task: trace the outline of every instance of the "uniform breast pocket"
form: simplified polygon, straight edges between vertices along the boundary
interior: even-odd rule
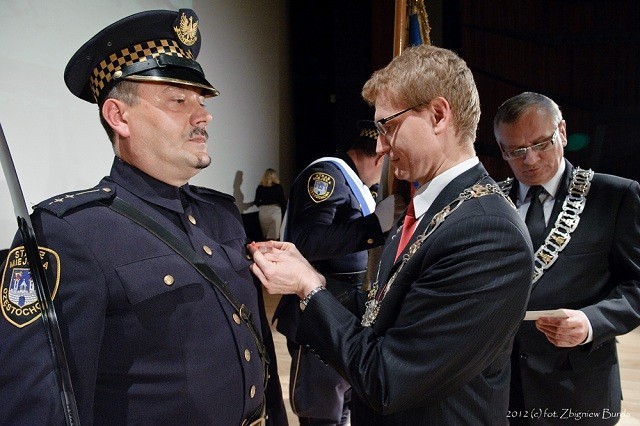
[[[251,265],[252,261],[243,246],[240,247],[236,244],[223,244],[219,247],[221,247],[228,259],[231,265],[235,271],[240,271],[247,268]]]
[[[177,254],[143,259],[117,267],[116,270],[130,304],[137,304],[152,298],[196,283],[202,285],[203,279],[196,270]]]

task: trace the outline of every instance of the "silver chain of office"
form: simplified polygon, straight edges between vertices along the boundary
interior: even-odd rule
[[[379,312],[381,304],[399,273],[410,259],[418,250],[427,238],[444,222],[446,218],[461,206],[463,202],[473,198],[478,198],[486,195],[495,194],[503,196],[515,210],[515,207],[512,202],[505,194],[499,186],[495,184],[476,184],[471,187],[467,188],[454,200],[433,216],[425,231],[417,237],[416,241],[410,246],[409,251],[402,256],[402,262],[382,290],[380,297],[377,297],[378,289],[378,279],[373,283],[372,288],[369,292],[367,301],[365,305],[366,309],[361,321],[361,326],[372,326],[375,322]]]
[[[536,283],[542,276],[546,270],[552,266],[571,239],[571,235],[577,227],[580,220],[580,215],[584,209],[586,202],[586,197],[589,191],[594,172],[590,169],[586,170],[576,166],[573,170],[567,196],[563,203],[562,209],[555,222],[554,226],[545,239],[544,243],[537,249],[534,259],[534,266],[533,283]],[[500,184],[506,194],[509,192],[513,179],[510,179]]]

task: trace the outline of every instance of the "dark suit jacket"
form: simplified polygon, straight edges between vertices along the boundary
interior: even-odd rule
[[[569,409],[600,413],[605,410],[620,411],[621,390],[615,336],[627,333],[640,324],[640,187],[637,182],[614,176],[595,173],[579,224],[571,236],[571,240],[555,262],[532,287],[528,310],[564,308],[583,310],[593,327],[593,343],[571,348],[559,348],[550,343],[543,334],[536,329],[533,322],[523,322],[516,338],[516,345],[520,348],[514,363],[519,364],[525,407],[530,410],[536,408]],[[551,230],[560,211],[566,195],[573,167],[567,160],[567,166],[547,228],[547,232]],[[514,181],[510,195],[515,198],[518,184]],[[598,424],[603,424],[600,416]]]
[[[303,313],[297,338],[339,371],[353,386],[352,424],[412,424],[506,424],[509,381],[509,358],[513,337],[523,316],[530,288],[532,272],[532,249],[524,223],[515,210],[500,195],[490,195],[465,201],[426,241],[401,272],[381,305],[380,313],[373,327],[360,327],[360,321],[335,301],[328,292],[316,293]],[[432,217],[466,188],[481,180],[487,173],[480,164],[454,179],[438,196],[413,236],[423,231]],[[399,238],[393,229],[382,255],[379,283],[384,283],[400,264],[393,261]],[[485,177],[482,183],[494,183],[490,178]]]

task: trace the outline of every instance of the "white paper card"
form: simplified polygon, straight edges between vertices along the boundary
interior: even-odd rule
[[[568,317],[560,308],[555,310],[548,310],[530,311],[526,311],[525,316],[523,320],[527,321],[530,320],[536,320],[542,317],[551,317],[566,318]]]

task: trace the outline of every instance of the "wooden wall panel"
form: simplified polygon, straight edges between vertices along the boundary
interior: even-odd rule
[[[634,124],[640,122],[640,31],[636,29],[640,21],[640,8],[635,0],[536,0],[524,2],[508,0],[458,0],[459,23],[459,46],[448,46],[460,53],[474,73],[480,94],[483,112],[478,133],[477,149],[481,156],[498,157],[492,130],[492,120],[498,105],[511,96],[524,91],[536,91],[550,96],[560,105],[567,123],[569,134],[579,132],[588,134],[593,142],[582,150],[567,152],[567,158],[584,167],[605,165],[601,150],[607,150],[606,168],[609,173],[619,172],[622,176],[631,174],[628,164],[640,162],[640,149],[630,149],[640,145],[640,139]],[[499,161],[490,162],[497,175],[503,174],[504,169]],[[615,150],[616,144],[625,149]],[[595,141],[600,145],[594,148]]]

